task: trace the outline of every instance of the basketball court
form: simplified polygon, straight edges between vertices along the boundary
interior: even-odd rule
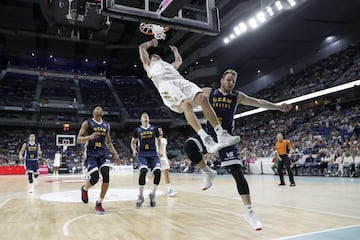
[[[213,186],[208,191],[201,191],[202,179],[201,174],[171,174],[173,186],[178,195],[170,198],[166,196],[166,185],[161,181],[157,194],[157,207],[150,208],[148,197],[140,210],[135,207],[138,192],[137,187],[138,173],[132,174],[112,174],[109,191],[103,203],[106,214],[100,215],[95,213],[94,206],[98,196],[100,184],[89,190],[90,203],[82,204],[80,197],[80,187],[84,181],[82,175],[62,175],[57,179],[41,174],[34,193],[28,193],[27,180],[26,176],[0,176],[0,213],[2,217],[0,223],[1,239],[153,239],[233,239],[309,239],[320,240],[325,239],[348,240],[357,239],[360,234],[360,212],[359,201],[360,179],[353,178],[296,177],[297,186],[293,188],[288,186],[278,187],[278,176],[266,175],[245,175],[249,182],[254,208],[264,227],[262,231],[254,231],[243,217],[243,206],[230,175],[223,175],[216,178]],[[145,197],[151,188],[151,182],[145,190]]]
[[[111,175],[109,191],[102,204],[107,214],[99,215],[93,210],[100,190],[100,183],[89,190],[89,204],[81,203],[80,188],[85,181],[83,174],[62,174],[56,179],[49,175],[40,175],[34,192],[29,193],[27,175],[0,175],[0,223],[1,239],[60,239],[86,240],[90,239],[169,240],[213,240],[224,239],[265,240],[322,240],[326,239],[347,240],[360,239],[360,178],[295,177],[297,187],[278,186],[278,177],[270,175],[247,175],[254,208],[264,227],[262,231],[254,231],[243,217],[244,208],[231,175],[218,176],[213,186],[208,191],[201,191],[202,181],[201,174],[171,174],[172,183],[177,195],[170,198],[166,196],[166,187],[162,179],[157,194],[157,205],[153,208],[149,206],[149,199],[146,198],[143,207],[139,209],[135,207],[138,191],[138,173],[124,174],[115,172]],[[168,0],[159,1],[145,0],[140,5],[130,1],[101,0],[97,1],[64,0],[42,1],[47,4],[45,10],[52,14],[52,18],[57,24],[70,25],[80,21],[83,26],[101,25],[98,29],[107,31],[111,24],[111,19],[118,19],[128,22],[138,22],[138,32],[147,35],[148,39],[166,40],[167,34],[174,30],[213,36],[218,35],[220,31],[219,11],[215,4],[216,0],[204,0],[195,7],[190,1]],[[75,137],[68,135],[57,135],[56,144],[64,149],[75,145]],[[70,38],[80,40],[79,33],[72,29]],[[146,197],[152,184],[148,181]]]

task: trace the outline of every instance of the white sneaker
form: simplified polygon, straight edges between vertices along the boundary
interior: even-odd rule
[[[34,188],[34,184],[32,183],[33,184],[29,184],[29,193],[33,193],[35,189]]]
[[[213,181],[217,175],[217,172],[214,170],[212,169],[211,168],[209,173],[203,173],[204,180],[204,184],[202,189],[203,191],[208,189],[212,186],[213,182]]]
[[[225,129],[221,134],[217,136],[218,144],[219,144],[221,148],[223,148],[234,145],[235,144],[240,142],[241,138],[238,136],[233,136],[229,134]]]
[[[172,191],[174,190],[170,188],[169,190],[168,188],[168,194],[167,192],[168,197],[174,197],[176,194],[176,192]]]
[[[254,212],[252,211],[254,210],[249,210],[251,211],[246,211],[244,215],[245,220],[250,224],[253,229],[257,231],[262,230],[263,227],[262,224],[256,216]]]
[[[214,153],[220,150],[222,147],[212,139],[212,137],[208,135],[209,136],[206,136],[203,140],[203,142],[206,148],[208,153]]]

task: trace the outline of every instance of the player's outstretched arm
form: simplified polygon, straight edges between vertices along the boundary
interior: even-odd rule
[[[242,92],[239,92],[238,99],[238,104],[248,105],[251,106],[268,109],[269,110],[279,110],[285,112],[287,112],[291,110],[293,105],[284,103],[283,104],[279,104],[273,103],[269,101],[263,99],[259,99],[252,97],[249,96]]]
[[[175,69],[177,69],[181,66],[182,62],[182,58],[179,52],[178,51],[177,47],[170,45],[169,46],[174,55],[175,59],[175,60],[172,64]]]
[[[147,50],[151,47],[157,47],[158,45],[158,41],[155,39],[153,39],[153,40],[145,42],[139,45],[139,51],[140,59],[142,63],[145,70],[147,71],[148,67],[150,63],[150,59],[149,54]]]

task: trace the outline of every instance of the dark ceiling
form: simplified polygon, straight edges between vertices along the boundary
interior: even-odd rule
[[[250,31],[227,45],[223,45],[223,38],[229,35],[235,24],[242,20],[246,20],[253,13],[260,9],[261,1],[253,0],[217,0],[216,5],[219,9],[220,13],[221,33],[217,36],[209,36],[181,31],[170,30],[167,40],[160,42],[166,59],[170,60],[167,44],[172,44],[178,47],[183,56],[184,62],[180,72],[190,74],[197,69],[211,74],[201,74],[193,75],[193,80],[199,83],[209,83],[217,79],[222,71],[227,68],[235,68],[242,77],[238,85],[243,85],[252,80],[258,68],[265,73],[269,72],[299,58],[304,55],[318,51],[326,37],[331,36],[346,37],[350,36],[356,40],[360,38],[360,0],[308,0],[294,10],[286,11],[259,28],[255,31]],[[80,67],[87,64],[82,62],[85,58],[89,58],[89,65],[93,60],[102,63],[105,59],[104,70],[109,74],[129,74],[142,75],[143,71],[139,63],[137,47],[141,42],[151,39],[138,31],[138,23],[112,19],[112,26],[106,35],[95,33],[90,40],[87,33],[83,34],[80,40],[72,39],[69,35],[69,29],[62,29],[62,34],[58,35],[58,26],[50,26],[43,16],[40,5],[40,0],[1,0],[0,5],[0,44],[6,52],[30,54],[34,52],[45,52],[52,55],[72,59],[79,62]],[[136,5],[143,5],[143,0],[126,1]],[[209,69],[217,69],[213,74]],[[149,0],[153,2],[160,2],[155,0]]]

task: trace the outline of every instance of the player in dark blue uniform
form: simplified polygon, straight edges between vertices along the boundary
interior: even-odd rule
[[[24,165],[25,169],[28,175],[28,179],[30,186],[29,192],[33,192],[34,190],[34,178],[36,184],[37,182],[36,178],[37,179],[39,175],[39,158],[42,152],[41,153],[41,148],[39,143],[36,143],[35,138],[35,134],[30,134],[29,136],[29,140],[28,142],[23,144],[21,149],[19,153],[19,157],[20,161],[24,160],[25,158]]]
[[[237,77],[237,71],[230,69],[224,72],[220,81],[221,85],[219,89],[205,88],[202,89],[204,93],[208,96],[210,103],[219,119],[220,122],[224,130],[226,130],[231,134],[233,130],[233,119],[238,104],[240,104],[263,108],[271,110],[289,111],[293,106],[286,104],[275,104],[265,100],[251,97],[240,91],[235,91],[234,89]],[[252,208],[248,184],[243,174],[241,167],[241,161],[239,158],[237,145],[233,145],[219,150],[219,155],[221,162],[221,166],[225,166],[230,171],[236,182],[238,191],[245,206],[245,212],[244,216],[254,230],[262,230],[262,225],[255,215]],[[212,182],[216,176],[216,172],[208,167],[202,158],[205,149],[202,147],[202,143],[196,138],[189,138],[186,142],[184,148],[185,153],[187,154],[191,161],[198,164],[205,177],[205,182],[203,190],[205,190],[212,186]],[[216,135],[209,124],[207,124],[208,131],[214,138]]]
[[[141,126],[137,127],[134,131],[131,141],[131,147],[133,154],[133,156],[138,158],[139,170],[140,171],[138,183],[139,183],[139,195],[136,204],[137,207],[141,207],[144,201],[143,193],[146,182],[146,175],[149,170],[153,171],[154,177],[153,184],[154,184],[152,192],[149,194],[150,204],[153,208],[156,204],[155,198],[156,190],[160,182],[161,174],[160,162],[158,149],[160,149],[161,144],[161,140],[158,128],[154,126],[149,124],[149,116],[145,111],[141,116]]]
[[[87,169],[87,181],[81,188],[81,198],[84,203],[88,203],[88,189],[96,184],[99,179],[99,172],[101,173],[103,181],[102,180],[101,190],[99,198],[96,202],[95,209],[97,213],[101,214],[106,213],[102,206],[102,200],[104,199],[109,186],[109,170],[112,165],[110,162],[108,155],[108,150],[112,153],[113,157],[118,165],[120,162],[119,156],[111,141],[110,134],[110,124],[102,119],[103,113],[103,108],[99,105],[94,105],[91,110],[93,117],[83,122],[77,137],[77,142],[81,144],[85,144],[85,160],[84,165]]]

